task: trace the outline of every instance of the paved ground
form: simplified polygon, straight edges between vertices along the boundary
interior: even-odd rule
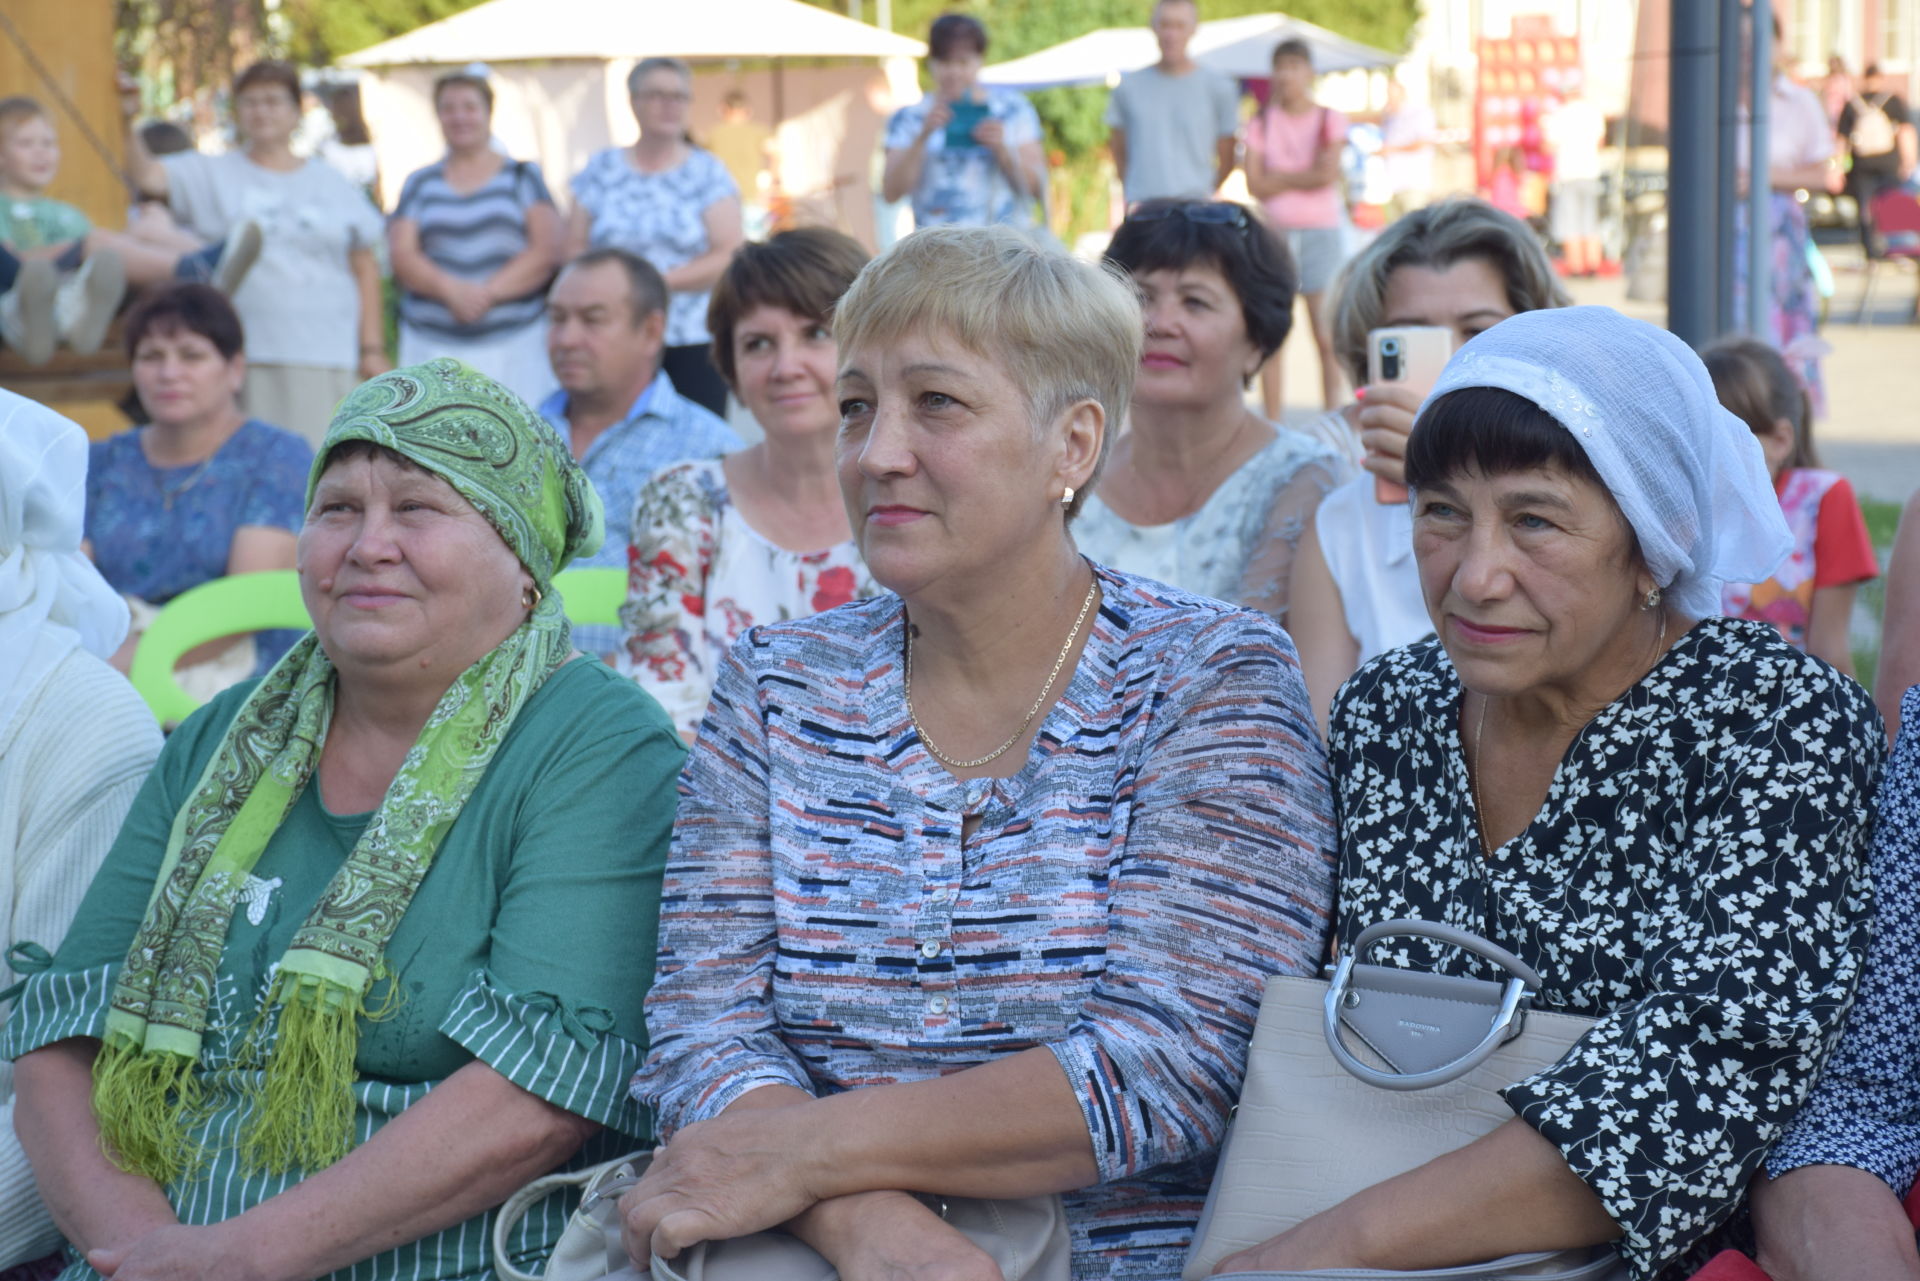
[[[1837,282],[1824,335],[1834,350],[1824,363],[1830,403],[1828,418],[1816,424],[1815,439],[1825,463],[1847,475],[1862,494],[1901,503],[1920,487],[1920,324],[1912,323],[1915,275],[1883,266],[1875,286],[1875,309],[1867,324],[1854,324],[1864,279],[1859,252],[1838,247],[1828,251]],[[1314,354],[1302,331],[1289,339],[1285,351],[1288,420],[1299,421],[1319,411],[1310,398],[1318,386]],[[1622,280],[1573,282],[1578,302],[1606,304],[1659,324],[1664,321],[1664,305],[1629,302]]]

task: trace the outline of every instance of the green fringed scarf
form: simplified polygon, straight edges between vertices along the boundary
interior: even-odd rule
[[[360,439],[386,447],[443,478],[493,524],[545,593],[524,624],[457,678],[434,709],[358,843],[295,935],[279,965],[253,1040],[264,1048],[263,1084],[239,1142],[249,1166],[272,1171],[324,1168],[346,1154],[352,1141],[359,1020],[380,1015],[365,1000],[385,971],[383,952],[447,833],[528,699],[571,653],[570,629],[550,582],[572,557],[598,548],[602,524],[600,502],[550,426],[514,395],[455,360],[438,360],[371,379],[342,402],[313,465],[308,500],[336,445]],[[313,633],[285,655],[244,703],[173,824],[155,890],[114,987],[94,1076],[94,1107],[106,1139],[121,1165],[166,1185],[194,1167],[198,1156],[190,1137],[201,1104],[196,1076],[219,957],[246,877],[314,774],[334,709],[335,669]]]

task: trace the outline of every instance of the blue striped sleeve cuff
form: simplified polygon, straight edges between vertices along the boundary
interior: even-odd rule
[[[1134,1173],[1136,1165],[1121,1104],[1102,1058],[1084,1037],[1069,1036],[1045,1046],[1055,1055],[1080,1103],[1090,1136],[1101,1183],[1109,1183]]]
[[[12,1060],[56,1042],[78,1037],[99,1038],[103,1033],[118,963],[107,963],[86,970],[45,972],[26,979],[0,1037],[0,1059]]]
[[[438,1029],[514,1084],[549,1103],[644,1142],[653,1138],[650,1113],[628,1095],[628,1082],[643,1060],[642,1048],[614,1032],[612,1011],[568,1001],[548,993],[518,993],[502,988],[485,968],[475,970]]]

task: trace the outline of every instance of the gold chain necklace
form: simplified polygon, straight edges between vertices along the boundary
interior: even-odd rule
[[[1494,851],[1486,826],[1479,785],[1482,761],[1482,743],[1491,697],[1483,695],[1481,711],[1477,723],[1470,774],[1470,790],[1483,857],[1490,859]],[[1658,664],[1663,653],[1667,624],[1666,611],[1662,609],[1654,665]]]
[[[962,761],[951,758],[935,745],[918,721],[913,709],[911,689],[912,675],[913,628],[909,620],[907,628],[904,677],[906,701],[910,722],[922,743],[935,758],[951,769],[971,769],[989,763],[1005,753],[1025,735],[1052,690],[1067,657],[1079,635],[1087,615],[1098,594],[1098,580],[1096,576],[1088,591],[1071,632],[1054,663],[1045,685],[1016,731],[995,750],[974,760]]]

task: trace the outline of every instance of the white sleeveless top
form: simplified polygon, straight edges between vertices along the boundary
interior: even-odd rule
[[[1359,663],[1432,634],[1432,624],[1424,604],[1411,542],[1412,516],[1410,503],[1384,505],[1375,500],[1373,475],[1365,472],[1330,491],[1315,513],[1315,528],[1329,571],[1341,595],[1348,632],[1359,642]]]

